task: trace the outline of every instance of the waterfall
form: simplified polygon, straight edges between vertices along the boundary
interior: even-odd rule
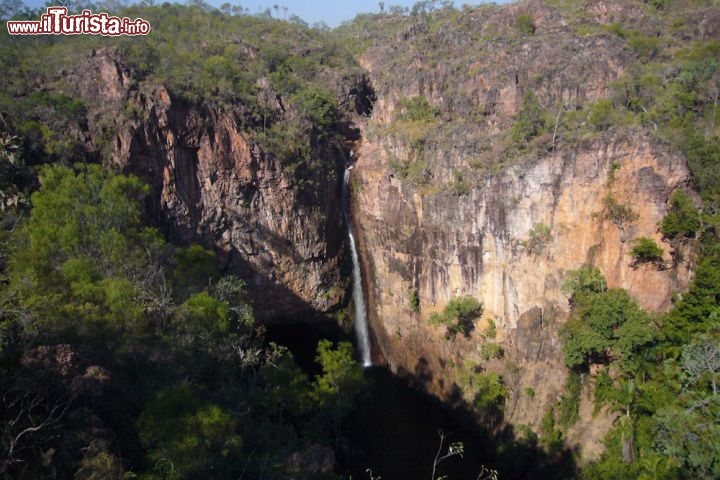
[[[342,192],[342,210],[348,229],[348,235],[351,252],[353,268],[353,285],[354,325],[362,358],[363,365],[366,367],[372,366],[370,343],[368,328],[367,315],[363,292],[361,271],[354,237],[352,232],[353,230],[349,212],[349,180],[351,167],[345,169]]]

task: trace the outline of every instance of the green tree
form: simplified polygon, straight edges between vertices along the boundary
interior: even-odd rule
[[[718,395],[717,380],[720,369],[720,343],[714,336],[700,335],[684,347],[680,361],[672,366],[675,381],[679,380],[683,383],[669,404],[662,406],[654,417],[655,434],[653,446],[657,453],[668,457],[684,471],[696,478],[705,479],[718,478],[720,474],[720,453],[716,447],[720,439],[720,425],[717,420],[720,416],[720,395]]]
[[[474,328],[475,322],[482,314],[483,305],[473,297],[469,296],[464,296],[450,300],[441,313],[433,313],[430,317],[430,323],[437,325],[441,324],[446,326],[446,338],[451,339],[455,337],[458,333],[462,332],[464,336],[469,337]]]
[[[480,373],[475,377],[473,386],[474,390],[474,406],[480,410],[500,410],[502,407],[508,394],[508,392],[499,374],[495,372],[489,372],[487,373]]]
[[[654,263],[661,262],[664,251],[653,239],[646,237],[640,237],[633,240],[632,245],[631,254],[635,259],[636,263],[647,263],[652,262]]]
[[[98,165],[79,166],[76,172],[64,166],[50,165],[43,169],[40,175],[41,189],[32,195],[33,215],[26,229],[32,254],[32,264],[39,272],[52,274],[66,259],[81,256],[91,256],[102,263],[96,267],[105,273],[119,273],[128,265],[132,265],[127,256],[134,245],[129,242],[141,240],[139,200],[148,192],[148,187],[135,178],[102,171]]]
[[[693,237],[700,228],[700,216],[694,203],[683,190],[679,189],[674,191],[670,197],[668,211],[662,221],[661,230],[664,236],[671,239],[680,236]]]
[[[171,278],[176,294],[176,298],[185,298],[189,294],[203,289],[210,285],[213,279],[219,278],[219,268],[216,256],[212,251],[204,249],[201,245],[193,244],[186,248],[177,249],[174,258],[177,265],[174,270]]]
[[[589,266],[582,266],[580,269],[568,271],[562,286],[562,291],[572,297],[604,292],[607,290],[607,284],[602,274],[598,268]]]
[[[207,342],[227,336],[231,331],[229,304],[211,296],[206,290],[205,291],[192,294],[180,307],[178,314],[180,326],[188,329],[187,335],[183,335],[190,343]]]
[[[262,381],[262,386],[256,394],[253,405],[262,411],[266,411],[270,419],[277,416],[287,419],[290,425],[297,424],[309,414],[314,405],[311,396],[311,385],[308,377],[294,361],[291,354],[283,348],[275,362],[264,364],[260,369],[260,374]]]
[[[681,357],[682,363],[682,368],[687,375],[687,381],[692,384],[696,385],[700,382],[710,384],[712,396],[718,396],[718,377],[720,374],[720,341],[708,335],[701,335],[692,343],[685,346]]]
[[[585,367],[589,363],[607,363],[611,360],[627,360],[636,349],[648,344],[655,338],[655,333],[650,323],[650,319],[625,290],[612,289],[603,292],[593,293],[579,297],[573,305],[572,317],[561,329],[561,335],[566,364],[572,368]]]
[[[337,101],[330,91],[316,86],[311,86],[301,90],[292,97],[292,102],[316,125],[322,130],[327,130],[334,126],[338,117],[338,105]]]
[[[361,365],[354,359],[352,343],[346,342],[340,342],[335,347],[331,341],[323,339],[318,343],[316,360],[322,368],[322,373],[313,380],[311,392],[311,396],[318,406],[330,415],[334,429],[335,438],[337,439],[340,422],[355,406],[355,401],[357,397],[365,388]]]
[[[102,171],[98,165],[84,165],[74,171],[66,167],[53,165],[44,168],[40,174],[41,188],[32,195],[33,211],[30,219],[17,235],[18,248],[13,254],[10,271],[11,287],[17,294],[20,308],[31,321],[25,323],[27,330],[47,335],[60,331],[73,331],[79,334],[110,341],[113,336],[141,333],[142,329],[143,300],[138,287],[155,260],[152,255],[163,242],[155,230],[141,228],[139,202],[148,189],[135,178]]]
[[[510,137],[513,143],[517,146],[521,146],[525,144],[532,138],[537,136],[545,131],[547,124],[546,115],[540,104],[534,94],[531,90],[527,90],[523,96],[520,109],[510,130]]]
[[[169,479],[223,479],[240,475],[242,463],[240,457],[244,441],[238,433],[238,421],[231,413],[219,406],[204,401],[188,385],[181,385],[163,391],[147,403],[139,417],[137,423],[140,439],[147,452],[147,458],[155,473]]]
[[[705,249],[705,254],[700,260],[697,265],[694,279],[689,289],[676,304],[674,308],[667,316],[663,330],[669,340],[678,345],[682,345],[689,342],[695,334],[708,332],[715,325],[720,305],[720,246],[713,244],[711,239],[711,244]]]

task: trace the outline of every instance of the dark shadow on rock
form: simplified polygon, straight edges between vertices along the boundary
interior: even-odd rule
[[[399,371],[396,376],[389,375],[397,382],[403,382],[406,388],[413,391],[409,398],[421,403],[425,414],[413,432],[404,434],[418,443],[422,443],[428,451],[435,449],[430,455],[417,452],[416,462],[425,462],[425,466],[430,468],[438,445],[437,429],[449,434],[449,442],[463,442],[465,451],[463,460],[442,465],[440,473],[454,479],[475,479],[483,467],[497,470],[502,480],[568,479],[576,477],[575,451],[556,446],[546,451],[537,435],[529,430],[516,431],[515,427],[502,423],[502,411],[498,409],[494,411],[480,412],[465,401],[460,387],[454,383],[442,402],[435,397],[423,391],[419,377],[428,378],[427,361],[421,359],[417,364],[414,372]],[[381,465],[363,464],[373,467],[373,474],[389,478],[423,478],[430,476],[430,471],[420,470],[400,473],[393,464],[384,464],[380,456]],[[395,411],[421,407],[389,404],[397,401],[376,390],[374,402],[385,402],[383,408]],[[367,425],[376,420],[365,417],[360,424]],[[370,449],[381,450],[383,445],[374,444]],[[373,441],[378,443],[378,436]],[[378,388],[382,389],[382,381]]]
[[[432,383],[433,375],[428,362],[423,356],[418,361],[415,367],[413,377],[416,383],[420,385],[428,384]]]

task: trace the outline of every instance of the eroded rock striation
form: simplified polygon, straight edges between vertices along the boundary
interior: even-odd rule
[[[658,226],[667,210],[668,197],[676,188],[690,190],[687,161],[645,129],[634,126],[605,129],[583,124],[584,134],[567,131],[562,117],[611,95],[613,86],[635,59],[614,36],[578,34],[561,12],[536,1],[501,7],[488,7],[461,13],[451,26],[433,28],[420,22],[402,31],[396,42],[377,43],[360,58],[379,96],[373,116],[364,126],[364,138],[355,175],[359,178],[352,196],[367,279],[371,322],[378,352],[393,369],[447,399],[462,397],[462,368],[501,373],[509,392],[503,416],[514,425],[529,425],[538,432],[543,416],[564,392],[567,375],[557,329],[569,316],[569,297],[561,288],[567,272],[588,264],[600,269],[611,288],[625,288],[649,312],[668,311],[673,294],[685,290],[691,277],[691,255],[670,256],[675,247],[663,241]],[[446,339],[445,329],[428,321],[432,313],[441,311],[451,299],[468,295],[483,302],[483,315],[470,335]],[[591,419],[592,402],[588,391],[581,396],[581,421],[567,434],[570,444],[579,444],[589,457],[603,449],[599,442],[611,421],[610,417]],[[548,119],[542,131],[526,145],[517,146],[507,134],[520,114],[526,92],[532,92]],[[666,251],[661,265],[638,264],[630,254],[633,238],[650,237]],[[402,117],[410,99],[424,97],[437,111],[424,124]],[[634,13],[616,3],[598,3],[600,25]],[[520,16],[532,20],[533,32],[512,32]],[[482,353],[490,342],[503,348],[500,358]],[[618,218],[611,210],[618,205],[629,208],[628,218]],[[492,36],[502,24],[504,35]],[[489,334],[493,323],[498,333]]]
[[[336,308],[345,296],[347,281],[341,273],[341,262],[345,255],[342,213],[340,202],[340,182],[345,152],[327,148],[322,169],[306,169],[298,174],[261,148],[243,123],[241,108],[198,106],[176,99],[161,85],[130,86],[129,75],[115,51],[104,50],[93,53],[86,61],[77,83],[78,95],[94,106],[88,113],[90,140],[98,142],[106,131],[117,132],[107,141],[113,162],[125,171],[136,174],[151,185],[148,210],[155,220],[173,239],[185,243],[196,242],[219,252],[226,271],[240,275],[247,283],[259,316],[266,321],[295,321]]]

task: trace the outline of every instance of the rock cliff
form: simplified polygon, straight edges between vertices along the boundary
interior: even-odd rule
[[[352,147],[357,164],[352,177],[353,215],[358,235],[377,359],[441,397],[458,400],[463,367],[500,372],[509,391],[503,415],[510,424],[527,424],[538,432],[542,417],[563,392],[567,373],[562,361],[558,330],[569,314],[568,297],[560,290],[567,272],[587,264],[600,268],[610,287],[624,287],[651,313],[668,310],[673,294],[685,290],[692,276],[692,245],[665,244],[657,229],[673,190],[690,188],[686,159],[659,141],[646,124],[593,118],[593,108],[624,88],[618,81],[646,51],[628,49],[628,42],[611,31],[616,22],[639,21],[649,39],[658,28],[634,3],[589,1],[586,9],[555,7],[533,0],[510,5],[468,8],[445,15],[376,16],[372,31],[359,34],[369,45],[357,59],[368,75],[351,80],[329,72],[323,79],[342,102],[361,91],[355,102],[362,140],[348,135],[345,145],[325,145],[318,152],[324,167],[290,167],[263,149],[255,126],[247,125],[242,105],[191,104],[174,97],[160,82],[134,83],[116,52],[94,51],[78,72],[67,74],[75,94],[88,105],[88,142],[94,150],[106,148],[115,164],[151,183],[148,209],[157,224],[177,241],[200,242],[219,251],[226,269],[242,275],[265,321],[286,321],[329,311],[341,304],[348,288],[340,197],[340,173]],[[483,303],[483,316],[469,335],[449,339],[428,318],[454,298],[470,294]],[[582,420],[567,436],[590,456],[601,449],[599,442],[612,420],[609,416],[589,422],[591,406],[585,391],[580,407]],[[661,263],[637,265],[630,253],[633,238],[652,237],[666,252]],[[530,99],[536,100],[542,126],[519,140],[510,138]],[[260,78],[260,94],[273,111],[286,113],[291,107]],[[483,347],[492,343],[502,347],[503,355],[487,355]],[[622,219],[613,214],[613,205],[632,212]],[[697,34],[712,34],[707,21]],[[708,16],[689,19],[702,25]]]
[[[562,394],[566,376],[556,330],[569,313],[568,297],[560,291],[566,272],[587,264],[599,267],[611,286],[626,288],[645,308],[654,311],[668,310],[672,293],[686,289],[689,272],[685,263],[661,271],[651,266],[634,267],[628,239],[644,235],[660,241],[656,226],[664,214],[669,193],[689,179],[684,160],[659,149],[646,137],[598,139],[576,151],[555,153],[530,166],[511,166],[488,178],[461,197],[447,191],[423,196],[393,177],[385,157],[370,142],[363,147],[356,175],[355,204],[369,286],[372,328],[379,348],[393,370],[430,381],[430,389],[440,394],[450,394],[458,372],[448,365],[460,365],[465,361],[503,372],[512,392],[506,413],[507,421],[538,427],[546,408]],[[441,310],[450,299],[463,295],[472,295],[484,303],[483,319],[469,338],[445,339],[443,330],[428,323],[429,313]],[[639,218],[622,229],[606,218],[604,200],[609,194],[632,206]],[[552,233],[540,252],[530,252],[523,244],[534,224],[545,223]],[[496,341],[506,350],[504,360],[483,361],[482,346]],[[497,326],[497,339],[484,338],[483,333],[490,319]],[[419,313],[414,312],[409,292],[415,290],[419,299]],[[608,186],[608,176],[614,164],[619,164],[615,182]],[[538,393],[532,398],[523,393],[529,387]]]
[[[298,321],[336,308],[346,295],[347,281],[341,271],[341,263],[345,255],[342,213],[340,203],[340,182],[345,154],[341,149],[324,149],[323,168],[295,171],[262,149],[254,139],[253,130],[244,123],[241,109],[194,105],[173,98],[163,85],[131,86],[130,75],[117,54],[111,50],[101,50],[90,55],[75,79],[77,95],[91,105],[88,114],[89,141],[100,142],[105,131],[115,132],[106,142],[112,161],[123,170],[137,175],[152,186],[147,210],[172,239],[184,243],[196,242],[219,251],[225,271],[236,273],[245,280],[260,317],[271,322]],[[302,182],[311,182],[313,189],[302,188]]]
[[[366,272],[371,322],[378,352],[396,372],[406,375],[444,398],[456,398],[462,364],[501,373],[510,392],[504,418],[514,424],[527,424],[538,432],[542,417],[564,391],[567,372],[563,364],[557,329],[569,315],[568,297],[560,290],[566,273],[587,264],[600,268],[610,287],[626,288],[650,312],[669,310],[673,293],[686,289],[691,275],[690,258],[671,257],[672,246],[663,242],[658,230],[672,190],[689,188],[689,173],[684,159],[645,130],[634,126],[605,129],[591,128],[581,135],[564,130],[562,118],[610,95],[612,86],[635,59],[615,36],[579,34],[560,10],[535,1],[500,7],[487,7],[463,12],[447,24],[433,25],[420,19],[397,34],[396,42],[379,42],[367,50],[361,59],[379,96],[372,117],[364,126],[364,141],[360,150],[353,192],[355,215]],[[476,297],[484,306],[482,317],[469,336],[447,340],[444,329],[429,323],[430,314],[440,311],[451,299],[465,295]],[[532,91],[548,114],[547,130],[528,147],[516,149],[507,138],[527,92]],[[612,419],[590,419],[589,392],[583,393],[581,409],[584,419],[568,433],[570,443],[581,443],[586,456],[600,452],[599,440]],[[637,265],[630,254],[632,238],[654,238],[666,251],[662,266]],[[418,135],[418,122],[402,121],[402,111],[409,98],[425,97],[436,112]],[[638,13],[616,3],[596,3],[595,25]],[[608,211],[613,204],[631,207],[631,219],[620,221]],[[505,352],[502,358],[486,358],[482,346],[497,342]],[[519,32],[515,26],[524,18],[534,31]],[[540,242],[531,241],[533,229],[546,231]],[[497,327],[496,338],[487,332],[490,323]]]

